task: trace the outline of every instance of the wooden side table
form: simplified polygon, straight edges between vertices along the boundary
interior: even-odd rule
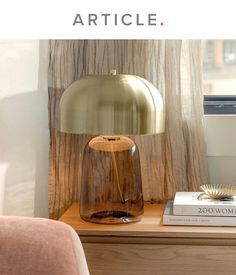
[[[145,205],[145,213],[141,221],[136,223],[117,225],[105,225],[89,223],[82,220],[79,216],[79,208],[78,204],[73,204],[60,219],[74,228],[79,235],[83,244],[91,275],[160,275],[203,275],[207,274],[212,275],[224,274],[227,275],[236,274],[236,228],[232,227],[210,227],[162,226],[162,216],[164,205],[152,204]]]

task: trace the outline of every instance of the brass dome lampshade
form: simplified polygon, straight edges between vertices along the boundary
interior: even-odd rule
[[[140,220],[144,210],[139,152],[137,146],[128,136],[131,135],[146,135],[160,133],[164,131],[163,101],[161,96],[157,89],[148,81],[138,76],[130,75],[116,74],[114,70],[111,75],[98,75],[86,76],[71,84],[63,94],[60,104],[61,118],[61,131],[66,133],[95,135],[96,137],[90,140],[84,148],[80,198],[80,214],[81,218],[90,222],[101,223],[126,223]]]

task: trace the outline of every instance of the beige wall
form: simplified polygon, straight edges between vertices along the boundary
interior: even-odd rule
[[[207,145],[207,152],[209,169],[210,177],[210,182],[213,183],[232,184],[236,184],[236,116],[230,115],[205,115],[205,130]]]
[[[34,215],[47,216],[47,184],[48,150],[48,124],[47,101],[47,92],[48,42],[35,40],[31,41],[18,41],[0,41],[0,214],[34,216]]]

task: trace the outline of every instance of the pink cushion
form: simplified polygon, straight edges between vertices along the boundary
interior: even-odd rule
[[[42,275],[46,274],[55,275],[89,275],[89,273],[83,249],[79,238],[74,230],[69,226],[61,222],[47,219],[38,218],[16,217],[4,217],[0,217],[0,275]]]

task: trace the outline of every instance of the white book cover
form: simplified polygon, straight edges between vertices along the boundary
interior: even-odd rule
[[[169,225],[190,226],[236,226],[236,217],[229,217],[209,216],[191,216],[187,215],[181,216],[177,216],[173,214],[173,201],[168,201],[165,208],[163,216],[163,225]]]
[[[201,194],[201,192],[176,192],[175,199],[174,197],[173,211],[174,215],[188,215],[211,216],[227,216],[236,217],[236,197],[232,197],[232,199],[228,200],[216,200],[203,197],[204,198],[198,199],[199,194]]]

